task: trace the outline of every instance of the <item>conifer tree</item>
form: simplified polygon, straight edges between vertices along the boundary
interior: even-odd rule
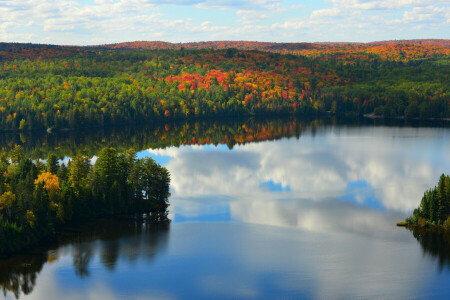
[[[47,161],[47,171],[52,173],[56,175],[59,167],[58,163],[58,159],[56,155],[54,153],[50,153],[48,156]]]

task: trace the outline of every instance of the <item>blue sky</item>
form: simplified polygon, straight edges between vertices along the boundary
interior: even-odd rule
[[[319,0],[315,1],[291,0],[112,0],[0,0],[0,41],[89,45],[107,43],[142,40],[160,40],[172,42],[180,42],[218,40],[250,40],[284,42],[347,41],[359,41],[363,42],[393,39],[450,38],[450,0]]]

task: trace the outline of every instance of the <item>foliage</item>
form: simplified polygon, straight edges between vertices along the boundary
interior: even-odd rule
[[[149,50],[164,49],[188,49],[192,50],[205,49],[214,49],[255,50],[273,52],[285,54],[294,54],[308,56],[340,55],[344,54],[361,55],[374,53],[385,59],[409,59],[428,56],[437,53],[444,53],[449,54],[450,41],[442,39],[423,39],[421,40],[406,40],[386,41],[367,43],[277,43],[265,42],[243,41],[215,41],[209,42],[179,43],[175,44],[171,43],[154,41],[143,41],[120,43],[100,46],[105,49],[145,49]]]
[[[415,44],[358,45],[350,44],[321,44],[313,47],[305,47],[316,54],[300,52],[295,55],[232,49],[222,50],[155,50],[123,51],[111,50],[93,51],[75,50],[69,55],[63,57],[56,55],[46,59],[25,59],[20,56],[3,61],[0,65],[0,130],[20,130],[98,126],[130,122],[146,122],[158,120],[183,119],[223,116],[278,114],[293,114],[312,115],[327,113],[354,116],[375,112],[386,117],[426,118],[450,118],[450,104],[448,78],[449,48],[441,45]]]
[[[100,153],[95,164],[92,167],[88,158],[83,156],[77,156],[72,158],[67,167],[63,164],[59,165],[55,174],[46,170],[54,168],[54,161],[48,160],[48,165],[44,165],[38,161],[34,163],[23,155],[17,156],[21,158],[4,167],[16,171],[7,173],[1,178],[4,191],[0,198],[0,257],[21,250],[35,244],[41,239],[53,235],[56,227],[66,223],[97,216],[130,213],[148,213],[152,211],[165,211],[168,205],[170,175],[166,169],[158,165],[150,158],[136,159],[134,151],[130,150],[125,153],[119,153],[113,148],[105,148]]]
[[[59,182],[59,178],[55,175],[49,172],[45,172],[40,174],[39,174],[38,178],[35,181],[35,185],[39,185],[40,183],[44,182],[44,186],[48,193],[52,193],[56,192],[60,190]]]
[[[442,226],[445,229],[450,229],[450,176],[442,174],[440,177],[437,187],[426,191],[425,192],[420,205],[419,208],[414,210],[413,216],[406,219],[407,224],[423,226],[432,225]]]

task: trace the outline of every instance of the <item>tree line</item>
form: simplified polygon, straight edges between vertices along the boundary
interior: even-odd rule
[[[55,154],[50,153],[45,163],[40,160],[32,161],[25,156],[20,146],[16,146],[9,157],[4,152],[0,154],[0,256],[18,252],[54,236],[55,230],[62,225],[88,218],[121,214],[152,213],[155,218],[165,217],[168,204],[170,177],[169,172],[150,158],[137,159],[133,149],[120,153],[114,148],[106,147],[101,150],[94,164],[87,156],[79,155],[72,157],[67,165],[59,162]]]

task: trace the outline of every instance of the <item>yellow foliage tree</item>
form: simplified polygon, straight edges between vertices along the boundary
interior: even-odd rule
[[[13,208],[15,201],[16,203],[16,196],[11,191],[7,191],[0,196],[0,210],[6,209],[6,212],[8,216],[9,221],[11,221],[12,206]]]
[[[33,212],[29,210],[27,210],[25,217],[27,221],[31,228],[32,226],[32,229],[35,225],[36,218]]]
[[[37,185],[42,182],[44,182],[44,186],[48,193],[56,192],[60,190],[59,179],[58,177],[50,172],[45,172],[40,174],[39,174],[38,178],[35,181],[35,185]]]

